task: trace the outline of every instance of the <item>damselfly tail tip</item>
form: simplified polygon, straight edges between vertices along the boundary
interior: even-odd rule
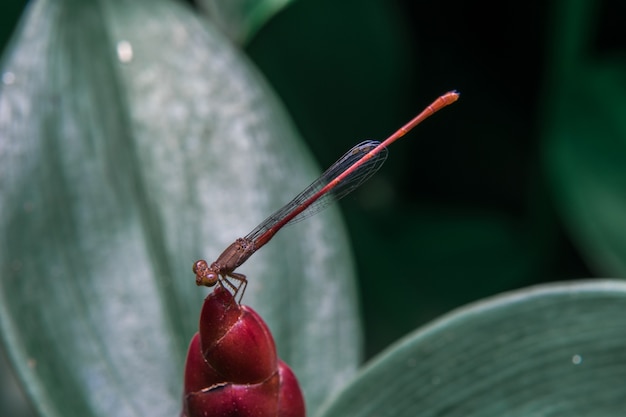
[[[449,96],[450,97],[450,101],[451,103],[455,101],[460,97],[460,93],[458,90],[454,89],[445,94],[445,96]]]

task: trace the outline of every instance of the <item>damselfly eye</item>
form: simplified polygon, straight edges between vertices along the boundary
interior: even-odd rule
[[[199,260],[194,263],[193,267],[193,271],[196,275],[196,284],[199,286],[204,286],[211,287],[215,285],[219,280],[219,276],[216,272],[209,268],[208,263],[204,260]]]

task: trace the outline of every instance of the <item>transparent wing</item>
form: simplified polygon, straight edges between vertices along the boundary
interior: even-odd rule
[[[316,180],[306,188],[291,201],[267,218],[244,238],[254,240],[276,226],[280,225],[296,223],[315,214],[324,209],[334,202],[346,196],[378,171],[387,158],[388,152],[386,148],[382,148],[379,152],[361,165],[353,172],[337,184],[333,189],[311,202],[309,200],[313,197],[328,184],[360,160],[368,153],[380,144],[380,142],[368,140],[360,143],[352,148],[330,167]],[[297,215],[292,214],[307,201],[309,205]],[[294,218],[289,219],[290,215]]]

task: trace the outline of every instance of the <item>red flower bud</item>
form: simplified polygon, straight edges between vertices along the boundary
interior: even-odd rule
[[[202,353],[206,361],[227,381],[237,383],[258,383],[264,381],[275,373],[277,368],[277,356],[274,341],[267,326],[253,310],[246,306],[240,307],[229,292],[218,288],[213,299],[210,295],[205,302],[200,317],[200,336]]]
[[[224,382],[224,378],[215,371],[206,361],[202,355],[200,344],[200,336],[197,332],[192,339],[188,351],[186,362],[186,368],[184,384],[184,392],[187,393],[199,391],[205,388]]]
[[[200,331],[193,337],[189,347],[185,373],[182,417],[208,416],[255,417],[301,417],[305,415],[304,402],[299,386],[294,374],[284,362],[278,360],[274,341],[267,326],[256,312],[246,306],[240,307],[229,291],[219,287],[205,299],[200,318]]]
[[[278,371],[280,382],[280,388],[278,402],[278,411],[277,416],[284,417],[301,417],[305,416],[305,403],[298,383],[295,375],[288,365],[281,360],[279,360],[278,367]]]
[[[278,416],[278,405],[279,375],[275,373],[273,377],[259,384],[226,384],[189,394],[186,399],[187,412],[189,417],[201,416],[216,417],[257,417]]]

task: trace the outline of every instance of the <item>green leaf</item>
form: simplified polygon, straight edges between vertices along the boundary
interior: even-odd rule
[[[45,416],[173,416],[179,411],[185,348],[196,328],[201,304],[206,291],[195,286],[191,266],[198,257],[216,258],[235,238],[246,234],[259,222],[307,185],[318,171],[301,144],[280,103],[254,68],[218,31],[177,4],[164,1],[46,1],[32,2],[3,58],[0,97],[0,237],[0,330],[8,355],[39,413]],[[356,305],[352,265],[345,233],[336,211],[330,210],[285,230],[237,271],[247,274],[250,282],[243,301],[259,311],[274,332],[280,356],[295,369],[311,409],[352,375],[359,361],[361,341]]]
[[[36,416],[26,397],[24,392],[19,385],[15,376],[11,371],[11,367],[7,360],[6,356],[0,350],[0,415],[16,417],[29,417]]]
[[[231,39],[236,43],[241,45],[247,43],[268,20],[285,7],[290,4],[293,0],[198,0],[198,5],[203,8],[219,28]]]
[[[626,153],[626,121],[623,117],[626,111],[626,62],[621,53],[590,53],[588,43],[588,34],[598,30],[597,4],[587,0],[578,0],[563,8],[565,14],[557,20],[556,40],[552,49],[553,66],[545,108],[546,112],[544,146],[545,164],[554,195],[556,206],[576,244],[592,268],[600,275],[626,277],[626,198],[624,192],[626,188],[626,165],[623,160]]]
[[[503,295],[462,308],[407,337],[372,361],[345,390],[324,407],[319,416],[464,416],[622,416],[624,410],[626,362],[626,282],[607,280],[538,286]]]
[[[557,206],[573,238],[588,262],[599,274],[626,277],[626,211],[626,165],[623,160],[626,153],[626,122],[623,116],[626,112],[626,62],[622,63],[607,63],[583,70],[575,87],[565,89],[555,101],[555,111],[546,133],[545,156]]]

